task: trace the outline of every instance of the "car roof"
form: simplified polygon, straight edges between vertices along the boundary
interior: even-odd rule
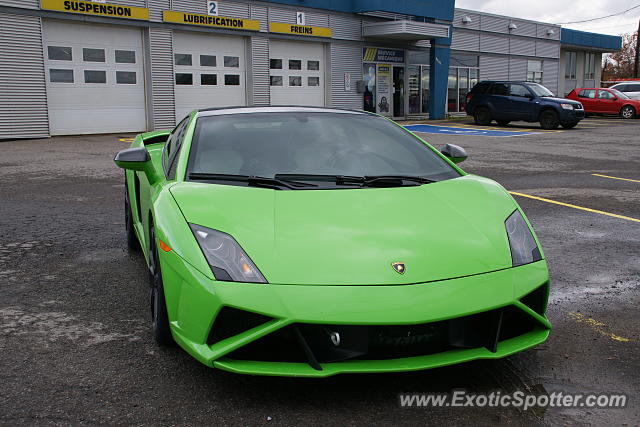
[[[198,110],[198,117],[240,114],[263,113],[325,113],[363,115],[376,116],[375,114],[364,111],[349,109],[314,107],[302,106],[265,106],[257,107],[234,107],[212,108],[202,109]]]
[[[479,82],[480,83],[503,83],[522,84],[539,84],[534,82],[520,81],[519,81],[499,80],[484,80]]]

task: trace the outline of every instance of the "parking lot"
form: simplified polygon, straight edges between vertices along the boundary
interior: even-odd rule
[[[113,165],[113,154],[128,146],[125,135],[97,135],[0,142],[0,361],[0,424],[160,424],[183,425],[216,424],[339,424],[343,425],[428,424],[594,424],[637,425],[640,418],[638,395],[640,380],[640,265],[640,120],[627,121],[614,118],[589,118],[572,130],[543,131],[535,124],[516,123],[506,127],[476,127],[467,119],[428,123],[413,130],[437,147],[450,143],[465,147],[470,157],[462,166],[466,171],[495,179],[512,192],[527,214],[540,239],[551,271],[552,284],[549,317],[555,328],[546,344],[502,360],[475,362],[427,371],[378,375],[342,375],[322,380],[241,376],[207,368],[178,348],[158,349],[153,342],[149,326],[147,275],[142,255],[127,252],[124,231],[122,171]],[[630,396],[626,409],[556,408],[522,410],[515,408],[400,408],[398,393],[448,392],[455,389],[481,392],[521,390],[534,393],[622,393]]]

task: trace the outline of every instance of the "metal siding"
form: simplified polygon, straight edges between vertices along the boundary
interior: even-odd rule
[[[16,7],[20,8],[35,9],[39,9],[39,0],[0,0],[0,6]]]
[[[414,45],[418,47],[429,48],[431,47],[431,41],[429,40],[420,40],[414,43]]]
[[[243,3],[233,2],[225,0],[219,2],[219,14],[220,16],[236,18],[245,19],[249,19],[250,15],[250,7],[248,3]]]
[[[265,37],[252,37],[251,40],[252,68],[251,66],[252,78],[253,96],[252,105],[262,106],[270,104],[269,67],[269,40]]]
[[[277,22],[295,24],[296,22],[296,11],[293,9],[288,9],[272,7],[269,7],[268,12],[269,22]]]
[[[329,17],[326,13],[310,12],[305,12],[305,19],[306,25],[316,26],[323,27],[329,27]]]
[[[479,71],[481,80],[504,80],[508,79],[508,69],[509,63],[507,57],[502,57],[480,56],[480,69]]]
[[[330,26],[332,30],[334,39],[361,40],[362,36],[362,19],[356,16],[340,15],[335,14],[329,17]]]
[[[455,10],[454,15],[453,25],[457,28],[462,28],[473,29],[477,30],[480,29],[480,23],[481,19],[479,14],[476,14],[461,10]],[[473,21],[469,23],[463,23],[462,20],[465,16],[469,16]]]
[[[250,15],[251,19],[260,21],[260,32],[264,32],[268,31],[268,10],[266,6],[259,5],[255,4],[250,4]]]
[[[541,57],[555,58],[559,58],[560,50],[560,43],[551,41],[536,40],[536,56]]]
[[[527,74],[527,59],[519,58],[515,58],[511,57],[509,60],[509,80],[513,80],[522,81],[526,80]]]
[[[503,17],[499,17],[482,15],[480,19],[481,19],[481,30],[486,31],[504,33],[508,33],[509,18]]]
[[[173,74],[173,31],[165,29],[152,27],[149,30],[151,82],[151,89],[153,108],[153,118],[152,123],[154,129],[172,128],[175,124],[174,72]]]
[[[147,1],[145,0],[117,0],[115,1],[110,1],[107,3],[112,4],[117,4],[126,6],[137,7],[146,8],[147,6]]]
[[[536,29],[537,27],[535,23],[531,22],[523,21],[513,19],[509,21],[516,25],[516,29],[509,31],[513,35],[519,35],[523,36],[536,37]]]
[[[535,40],[533,39],[513,37],[510,40],[510,54],[514,55],[518,55],[535,56],[536,50]]]
[[[471,32],[461,31],[454,28],[453,33],[451,48],[455,50],[464,50],[478,52],[480,49],[480,34],[477,32]]]
[[[163,21],[162,11],[171,9],[171,0],[147,0],[147,4],[146,7],[149,8],[150,16],[150,20],[159,22]]]
[[[557,94],[558,88],[559,66],[559,62],[555,60],[543,60],[543,85],[545,86],[553,92]]]
[[[363,95],[356,92],[357,81],[362,79],[362,50],[361,46],[355,45],[345,45],[332,43],[330,48],[331,50],[331,107],[362,109],[363,103]],[[351,73],[351,91],[344,91],[344,73]]]
[[[202,0],[171,0],[172,5],[171,9],[184,12],[196,13],[207,14],[206,1]],[[149,1],[155,1],[151,0]]]
[[[43,56],[41,21],[39,17],[8,14],[0,14],[0,38],[2,45],[0,52],[0,139],[7,138],[36,138],[49,136],[47,101]]]
[[[560,40],[561,32],[561,28],[557,26],[542,24],[537,24],[537,37],[540,38],[552,40]],[[550,36],[546,34],[548,30],[553,30],[554,34]]]
[[[508,54],[509,50],[509,38],[505,36],[501,36],[488,34],[481,34],[480,39],[480,51],[485,52],[495,53]]]

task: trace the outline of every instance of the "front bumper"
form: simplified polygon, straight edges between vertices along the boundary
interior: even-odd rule
[[[585,109],[579,110],[563,110],[560,119],[561,123],[573,123],[578,122],[585,118]]]
[[[541,343],[547,339],[551,326],[545,315],[548,292],[548,271],[545,261],[474,276],[413,285],[377,286],[328,286],[255,284],[212,281],[173,252],[160,254],[170,321],[174,338],[187,352],[204,364],[233,372],[250,374],[324,377],[342,373],[384,372],[417,370],[442,366],[483,358],[501,358]]]

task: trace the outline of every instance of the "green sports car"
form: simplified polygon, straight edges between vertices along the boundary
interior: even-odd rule
[[[359,111],[298,107],[251,107],[193,111],[172,130],[137,135],[131,147],[116,154],[115,163],[126,170],[125,201],[126,231],[129,248],[142,250],[149,268],[152,329],[158,345],[178,344],[201,363],[236,373],[320,377],[343,373],[406,371],[437,367],[477,359],[501,358],[544,342],[552,328],[545,314],[549,290],[549,277],[544,255],[529,222],[510,194],[494,181],[465,173],[456,165],[468,156],[462,148],[448,143],[441,152],[389,119]]]

